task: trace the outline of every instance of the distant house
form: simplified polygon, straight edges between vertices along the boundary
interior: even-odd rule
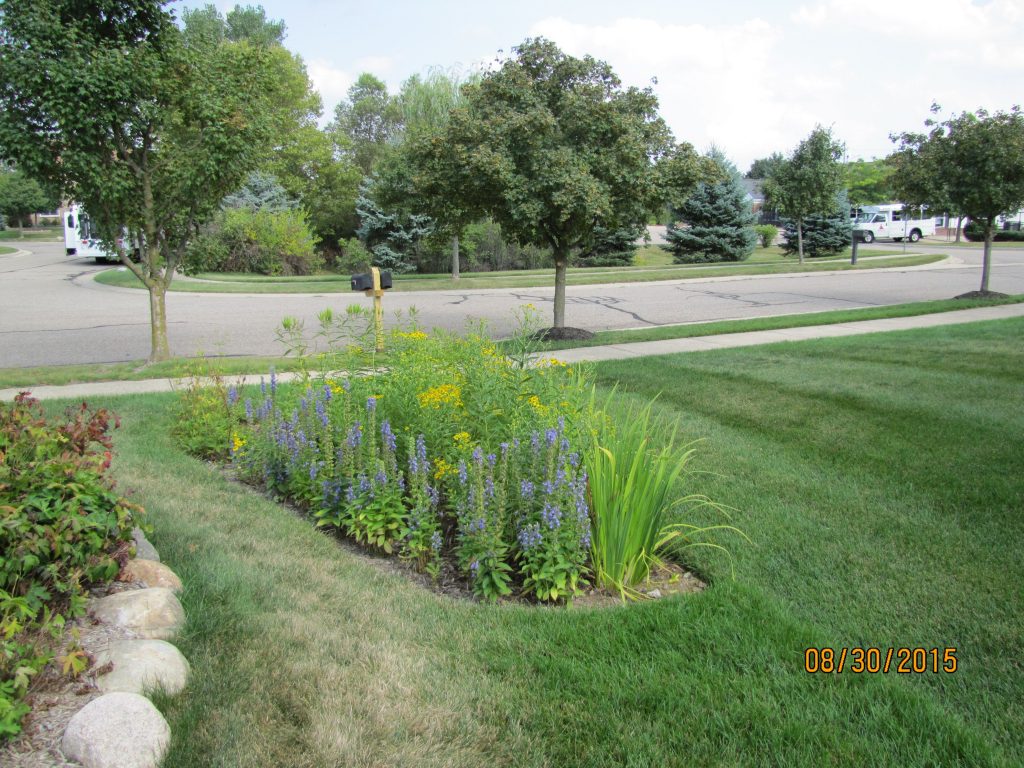
[[[757,223],[762,224],[777,224],[780,218],[777,211],[765,208],[766,200],[763,189],[765,179],[756,179],[745,178],[741,179],[746,194],[746,198],[750,205],[751,212],[757,215]]]

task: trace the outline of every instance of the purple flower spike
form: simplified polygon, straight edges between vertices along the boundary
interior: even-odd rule
[[[371,413],[375,411],[377,404],[377,399],[374,397],[367,397],[366,407],[367,411]]]

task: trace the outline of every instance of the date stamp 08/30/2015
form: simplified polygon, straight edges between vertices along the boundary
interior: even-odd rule
[[[884,674],[894,671],[898,674],[949,674],[954,673],[958,670],[957,647],[936,648],[914,647],[881,648],[875,647],[860,648],[856,647],[850,648],[808,647],[804,653],[804,670],[809,673],[840,674],[846,672],[858,674]]]

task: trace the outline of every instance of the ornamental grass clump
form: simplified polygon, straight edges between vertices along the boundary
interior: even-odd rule
[[[593,520],[591,557],[596,584],[627,598],[640,596],[636,588],[649,579],[652,568],[663,564],[662,556],[668,545],[709,547],[728,553],[722,546],[705,538],[714,531],[727,530],[743,535],[737,528],[727,525],[699,526],[677,520],[671,511],[678,505],[720,507],[703,495],[693,494],[676,497],[676,488],[694,454],[694,449],[676,450],[676,432],[656,429],[651,421],[652,403],[642,408],[629,410],[613,427],[611,420],[604,419],[587,459]],[[610,396],[603,411],[608,411],[614,397]],[[659,442],[662,447],[656,450],[652,445]]]

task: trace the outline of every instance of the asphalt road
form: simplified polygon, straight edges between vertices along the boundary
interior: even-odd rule
[[[567,324],[592,331],[810,312],[947,298],[979,288],[981,249],[950,248],[951,262],[915,268],[777,276],[708,278],[696,280],[569,287],[567,291]],[[22,246],[29,254],[0,256],[0,367],[112,362],[145,359],[150,351],[148,298],[145,291],[98,286],[91,276],[104,267],[65,257],[62,243],[29,243]],[[371,304],[360,294],[249,295],[168,293],[168,334],[173,355],[275,355],[284,352],[273,334],[284,315],[298,317],[313,329],[318,311],[328,306],[340,312],[351,303]],[[392,293],[383,299],[389,323],[394,313],[416,307],[422,326],[461,329],[469,319],[485,319],[495,337],[510,333],[514,308],[532,302],[547,318],[551,311],[553,288]],[[994,252],[990,289],[1007,293],[1024,293],[1024,249],[999,249]],[[942,242],[907,247],[907,251],[943,252]]]

